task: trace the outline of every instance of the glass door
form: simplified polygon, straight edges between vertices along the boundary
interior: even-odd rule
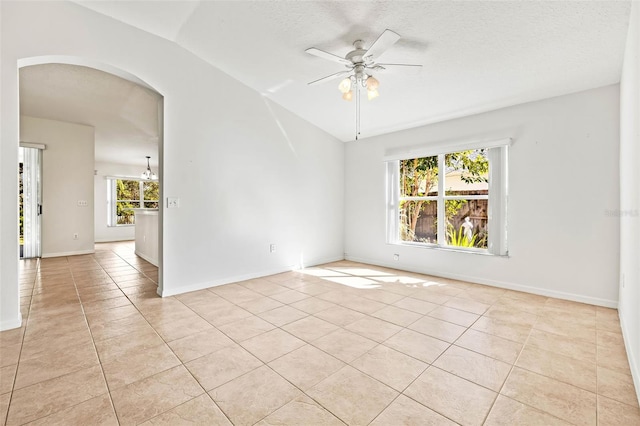
[[[41,256],[41,226],[42,204],[42,175],[41,171],[42,167],[42,150],[37,148],[19,147],[19,166],[20,174],[19,178],[20,234],[21,258],[36,258]]]

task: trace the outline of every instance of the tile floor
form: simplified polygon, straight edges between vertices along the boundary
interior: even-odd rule
[[[122,424],[293,425],[529,425],[640,425],[640,414],[615,310],[343,261],[162,299],[155,295],[156,268],[134,256],[132,244],[99,244],[94,255],[21,262],[22,307],[26,326],[0,333],[0,418],[3,425],[33,424],[54,425]]]

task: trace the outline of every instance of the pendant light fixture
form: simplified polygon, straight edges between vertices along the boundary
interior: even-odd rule
[[[146,170],[142,173],[141,178],[147,180],[153,180],[157,179],[157,178],[156,174],[151,171],[149,160],[150,160],[150,156],[146,156],[147,162],[147,166]]]

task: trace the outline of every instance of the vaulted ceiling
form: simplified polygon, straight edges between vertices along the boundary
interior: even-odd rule
[[[77,0],[78,4],[174,42],[276,102],[343,141],[353,140],[355,135],[355,104],[342,100],[337,87],[339,80],[311,87],[308,82],[345,69],[340,65],[306,54],[305,49],[314,47],[342,56],[353,49],[352,43],[359,38],[368,46],[388,27],[403,37],[378,59],[382,62],[423,64],[421,72],[376,73],[380,85],[380,98],[362,102],[362,138],[521,103],[617,83],[620,79],[630,8],[630,1],[595,2],[555,1],[464,1],[98,1]]]

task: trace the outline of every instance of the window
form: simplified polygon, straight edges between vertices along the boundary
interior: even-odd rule
[[[449,151],[433,155],[405,158],[388,162],[389,205],[388,214],[388,242],[392,243],[456,249],[506,255],[506,168],[507,146],[493,146]]]
[[[157,181],[113,178],[108,178],[108,210],[109,226],[114,226],[131,225],[135,224],[135,217],[133,209],[138,208],[158,208],[159,192],[159,185]]]

